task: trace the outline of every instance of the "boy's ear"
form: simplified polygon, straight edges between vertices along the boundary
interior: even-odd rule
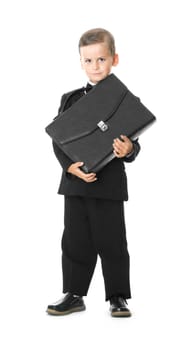
[[[118,54],[115,54],[113,58],[113,64],[111,65],[116,66],[117,66],[119,62],[119,58]]]

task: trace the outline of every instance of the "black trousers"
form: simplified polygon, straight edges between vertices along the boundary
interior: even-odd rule
[[[100,255],[105,286],[106,300],[115,295],[120,295],[126,298],[131,298],[130,288],[129,269],[129,256],[127,248],[127,244],[124,215],[124,201],[89,198],[78,196],[65,196],[65,204],[64,231],[62,239],[62,258],[63,280],[63,293],[70,292],[83,296],[87,294],[95,267],[98,255]]]

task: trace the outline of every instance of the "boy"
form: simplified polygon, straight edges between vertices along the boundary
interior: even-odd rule
[[[53,141],[53,146],[55,154],[63,169],[62,177],[58,193],[64,195],[65,201],[65,208],[64,229],[62,242],[63,293],[67,294],[56,303],[48,306],[47,311],[50,315],[63,315],[79,311],[85,310],[85,305],[83,299],[87,294],[95,267],[98,254],[101,259],[105,287],[106,299],[110,301],[110,314],[114,317],[130,317],[131,313],[127,306],[126,299],[131,298],[129,274],[129,259],[124,218],[124,201],[128,201],[127,184],[124,162],[132,162],[138,154],[140,147],[138,141],[132,141],[124,135],[120,135],[120,139],[114,139],[112,146],[115,158],[97,173],[86,174],[79,168],[83,165],[82,161],[73,163]],[[96,84],[110,74],[112,67],[118,65],[118,55],[115,50],[114,38],[111,33],[104,29],[97,28],[89,30],[82,35],[79,42],[79,49],[81,65],[87,76],[89,82],[86,87],[67,93],[62,96],[59,114],[68,108],[92,88]]]

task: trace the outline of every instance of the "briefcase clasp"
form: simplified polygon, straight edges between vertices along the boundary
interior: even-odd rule
[[[100,121],[97,125],[101,130],[102,131],[104,132],[108,130],[108,125],[106,124],[102,121]]]

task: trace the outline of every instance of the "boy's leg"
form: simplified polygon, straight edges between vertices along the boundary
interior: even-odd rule
[[[74,196],[65,196],[65,206],[64,231],[62,239],[62,258],[63,280],[63,293],[70,292],[82,296],[87,295],[87,293],[97,260],[97,253],[94,247],[92,240],[85,201],[84,197]]]
[[[124,214],[124,205],[123,201],[96,199],[87,200],[89,210],[90,218],[92,225],[92,230],[93,238],[97,251],[101,258],[103,274],[104,278],[106,295],[106,300],[109,300],[113,296],[121,296],[126,299],[131,297],[130,286],[130,275],[129,277],[130,261],[129,254],[127,248],[127,244]]]

